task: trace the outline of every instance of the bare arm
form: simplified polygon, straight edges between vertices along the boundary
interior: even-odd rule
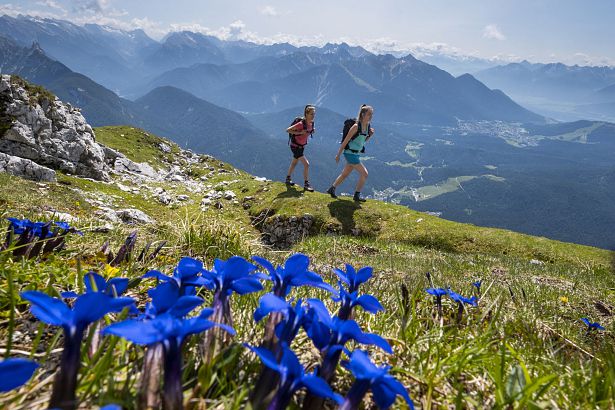
[[[297,124],[292,125],[286,129],[286,132],[295,135],[299,135],[303,134],[304,130],[303,131],[303,126],[301,122],[295,123]],[[301,126],[301,128],[299,131],[296,127]]]
[[[375,132],[376,131],[372,128],[370,128],[368,133],[368,137],[367,137],[365,142],[369,141],[369,140]]]

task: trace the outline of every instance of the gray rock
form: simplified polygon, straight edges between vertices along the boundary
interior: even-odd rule
[[[171,148],[168,144],[164,143],[160,143],[159,145],[159,149],[164,153],[171,153]]]
[[[165,205],[169,205],[172,201],[170,194],[163,190],[157,196],[157,198],[159,202]]]
[[[119,210],[115,212],[116,216],[123,222],[129,224],[145,224],[154,223],[153,219],[146,214],[142,211],[132,208],[128,208],[130,209],[125,209]]]
[[[112,223],[119,223],[123,222],[121,220],[113,209],[103,206],[99,205],[99,209],[94,212],[95,215]]]
[[[60,221],[72,223],[78,221],[78,218],[77,218],[70,214],[62,212],[57,211],[53,210],[55,211],[46,211],[45,214],[46,215],[56,221]]]
[[[54,101],[43,101],[42,104],[30,102],[30,96],[26,90],[18,84],[12,83],[10,75],[1,75],[0,80],[0,97],[7,102],[2,106],[3,114],[13,119],[12,126],[0,138],[0,152],[13,156],[27,159],[46,167],[100,180],[109,180],[109,168],[105,160],[105,149],[95,141],[94,132],[80,112],[69,104],[62,103],[57,97]]]
[[[52,182],[56,180],[56,174],[54,170],[37,164],[31,160],[9,155],[0,152],[0,172],[4,172],[24,178],[36,181],[41,181]]]
[[[276,215],[266,218],[263,223],[258,225],[262,235],[262,239],[264,243],[278,249],[289,249],[294,244],[307,237],[314,223],[314,217],[309,214],[305,214],[301,217],[294,217],[296,216],[287,217]],[[256,220],[263,220],[257,216]]]

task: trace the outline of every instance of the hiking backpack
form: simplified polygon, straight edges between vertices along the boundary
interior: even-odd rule
[[[353,118],[349,118],[344,121],[344,125],[342,133],[342,137],[340,143],[341,144],[343,143],[350,129],[354,124],[358,124],[358,128],[357,132],[350,140],[343,149],[348,149],[348,144],[353,140],[358,137],[358,136],[361,132],[361,126],[360,122],[358,122]],[[365,148],[364,146],[360,152],[363,153],[365,152]],[[369,126],[368,124],[368,128],[369,130]]]
[[[290,125],[292,126],[300,122],[302,122],[304,131],[307,130],[307,122],[304,117],[295,117],[291,124]],[[294,138],[296,136],[291,133],[289,133],[289,139],[288,143],[289,145],[293,144],[297,146],[302,146],[301,144],[297,144]],[[314,132],[310,133],[310,137],[313,137],[313,133]],[[312,123],[312,129],[314,129],[314,123]]]

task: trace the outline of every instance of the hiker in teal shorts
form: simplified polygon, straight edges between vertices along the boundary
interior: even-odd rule
[[[373,115],[373,107],[363,104],[360,109],[356,122],[349,128],[344,137],[335,159],[338,164],[343,151],[346,164],[342,172],[336,179],[327,191],[333,198],[337,198],[335,191],[338,186],[355,170],[359,173],[359,179],[357,183],[353,199],[358,202],[363,202],[366,200],[360,197],[360,193],[365,183],[368,176],[368,172],[361,160],[361,155],[364,151],[364,146],[374,133],[374,129],[369,126]]]

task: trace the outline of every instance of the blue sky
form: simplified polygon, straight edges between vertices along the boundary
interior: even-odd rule
[[[262,42],[288,41],[297,44],[318,44],[343,41],[364,46],[374,51],[397,50],[419,53],[426,50],[437,49],[447,53],[505,60],[560,61],[567,63],[615,65],[615,1],[611,0],[396,0],[363,1],[333,0],[264,0],[177,0],[173,1],[151,0],[0,0],[0,13],[13,15],[20,13],[60,18],[79,23],[92,22],[128,29],[140,27],[154,38],[160,38],[170,30],[188,29],[230,38],[239,38]]]

